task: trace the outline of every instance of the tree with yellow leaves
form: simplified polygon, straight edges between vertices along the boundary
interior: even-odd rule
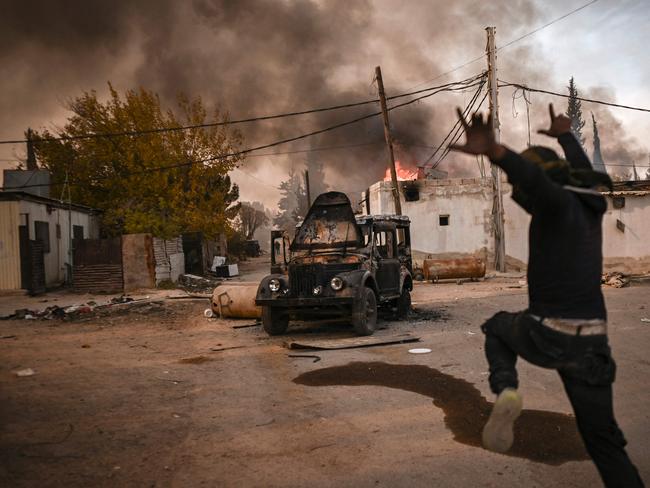
[[[243,140],[240,133],[225,126],[216,126],[168,131],[159,130],[185,126],[203,125],[208,121],[226,121],[228,116],[216,108],[209,113],[200,97],[191,99],[180,95],[174,110],[162,108],[158,95],[146,89],[128,90],[122,97],[109,82],[109,99],[101,102],[95,91],[87,92],[66,104],[72,113],[62,129],[52,132],[46,130],[33,134],[34,145],[40,164],[51,172],[54,185],[51,192],[53,198],[62,190],[64,181],[70,182],[71,201],[103,210],[102,229],[104,235],[119,235],[123,233],[148,233],[165,238],[185,232],[202,232],[209,238],[230,229],[230,221],[237,213],[238,186],[230,182],[228,174],[241,160],[241,156],[229,156],[240,148]],[[108,137],[78,137],[86,134],[114,134]],[[136,135],[113,135],[117,133],[147,132]]]

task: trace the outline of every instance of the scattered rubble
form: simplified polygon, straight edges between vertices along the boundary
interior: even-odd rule
[[[615,288],[620,288],[624,287],[629,286],[630,279],[622,273],[618,272],[610,272],[602,275],[601,283]]]
[[[187,291],[200,292],[210,292],[224,280],[210,278],[189,274],[184,274],[179,276],[178,282],[181,287]]]
[[[6,316],[0,317],[3,320],[34,320],[38,319],[45,320],[73,320],[86,317],[99,316],[104,316],[118,312],[136,309],[147,306],[152,307],[162,305],[162,300],[152,300],[148,296],[140,299],[136,299],[122,295],[123,296],[113,298],[105,304],[99,304],[92,300],[85,303],[62,307],[54,305],[41,310],[18,309],[12,314]]]
[[[19,370],[18,370],[14,372],[15,375],[19,377],[23,377],[32,376],[36,374],[34,370],[31,368],[27,368]]]

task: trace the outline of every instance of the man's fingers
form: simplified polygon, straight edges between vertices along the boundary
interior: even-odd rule
[[[457,108],[457,113],[463,127],[466,132],[469,127],[469,126],[465,120],[462,112],[460,108],[458,106]]]
[[[448,146],[450,150],[465,152],[465,145],[464,145],[453,144]]]
[[[555,120],[556,116],[555,115],[554,108],[552,103],[549,103],[549,112],[551,120],[551,121]]]
[[[549,136],[551,136],[550,132],[547,130],[541,129],[536,132],[539,134],[543,134]]]

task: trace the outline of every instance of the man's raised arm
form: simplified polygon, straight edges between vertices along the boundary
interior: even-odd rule
[[[462,113],[458,108],[458,114],[465,131],[467,142],[463,145],[450,145],[451,149],[475,155],[480,154],[487,155],[492,163],[502,168],[507,175],[510,183],[519,187],[534,200],[536,204],[545,207],[559,207],[566,204],[568,198],[567,193],[564,189],[549,179],[540,166],[522,157],[505,146],[495,141],[490,115],[485,123],[481,114],[474,114],[471,125],[464,120]]]
[[[538,133],[546,135],[557,139],[565,154],[565,157],[573,169],[592,169],[591,163],[582,146],[577,140],[571,131],[571,119],[562,114],[556,116],[554,112],[553,105],[549,103],[549,113],[551,121],[550,128],[545,130],[538,130]]]

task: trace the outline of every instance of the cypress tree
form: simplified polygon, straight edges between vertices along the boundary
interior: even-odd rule
[[[568,88],[569,93],[568,106],[566,114],[571,120],[571,129],[574,135],[581,145],[584,145],[585,140],[582,134],[585,123],[582,117],[581,102],[578,98],[579,94],[573,78],[571,76]]]
[[[601,153],[600,140],[597,123],[592,112],[593,134],[593,151],[592,162],[594,170],[604,173],[608,173]]]

